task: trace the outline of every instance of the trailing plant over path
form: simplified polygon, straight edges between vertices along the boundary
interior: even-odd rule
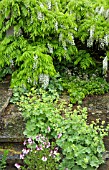
[[[32,88],[30,92],[25,94],[25,96],[22,95],[20,101],[19,105],[21,109],[22,113],[23,116],[27,123],[26,124],[26,128],[24,133],[28,138],[32,138],[31,140],[35,140],[37,135],[41,134],[41,136],[43,136],[56,144],[55,146],[59,148],[59,153],[60,153],[58,168],[56,169],[62,170],[66,168],[70,169],[94,169],[104,162],[102,158],[102,154],[105,150],[105,149],[103,141],[103,137],[107,135],[108,127],[104,129],[104,120],[101,125],[101,126],[93,121],[90,125],[88,124],[87,123],[87,109],[85,108],[78,107],[77,110],[72,111],[72,104],[69,104],[64,101],[62,101],[56,97],[56,98],[52,97],[45,91],[41,89],[40,90],[36,90]],[[29,153],[29,157],[28,154],[26,160],[31,159],[31,155]]]

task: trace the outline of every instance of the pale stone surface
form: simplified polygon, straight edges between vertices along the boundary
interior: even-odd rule
[[[22,144],[24,140],[24,136],[23,133],[25,126],[25,124],[21,114],[18,109],[17,106],[14,105],[9,103],[12,95],[12,91],[13,90],[9,89],[9,81],[0,83],[0,160],[2,157],[3,153],[6,148],[9,152],[7,159],[8,166],[7,164],[6,170],[14,170],[16,169],[14,166],[15,163],[20,161],[21,162],[19,159],[20,154],[22,150],[23,145]]]

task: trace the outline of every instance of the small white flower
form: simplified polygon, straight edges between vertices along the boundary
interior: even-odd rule
[[[30,144],[34,143],[33,142],[31,138],[28,138],[28,143]]]
[[[22,154],[20,154],[20,159],[24,159],[24,155]]]
[[[23,143],[23,145],[26,145],[26,139]]]
[[[42,161],[45,161],[43,162],[47,161],[47,157],[43,156],[42,159]]]
[[[15,166],[17,169],[20,169],[21,166],[20,165],[16,163]]]

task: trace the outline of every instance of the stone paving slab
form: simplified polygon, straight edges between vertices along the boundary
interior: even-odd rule
[[[8,105],[11,97],[12,95],[12,91],[9,87],[9,82],[2,82],[4,83],[0,83],[0,114],[3,112]]]
[[[12,104],[10,104],[10,100],[12,95],[12,91],[9,87],[9,81],[5,81],[5,82],[0,83],[0,158],[1,160],[4,150],[6,150],[6,148],[9,152],[7,159],[7,165],[6,170],[14,170],[16,169],[14,166],[15,163],[21,161],[19,158],[20,158],[20,154],[22,150],[24,138],[23,132],[25,127],[25,123],[21,114],[18,109],[16,105]]]
[[[1,121],[2,127],[0,131],[0,142],[22,142],[24,139],[23,131],[24,131],[25,124],[21,114],[21,112],[19,112],[16,106],[12,104],[10,104],[7,108],[2,114],[2,123]]]

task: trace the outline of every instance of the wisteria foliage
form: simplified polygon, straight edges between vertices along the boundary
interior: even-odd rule
[[[13,74],[12,79],[12,86],[16,85],[20,85],[27,86],[28,84],[33,85],[37,85],[40,75],[44,75],[45,79],[56,74],[56,71],[54,65],[55,60],[58,60],[59,62],[63,62],[63,60],[69,61],[72,63],[72,67],[79,64],[82,69],[87,69],[90,65],[94,65],[95,61],[89,53],[83,49],[79,50],[77,40],[82,44],[86,45],[86,49],[93,48],[94,44],[98,43],[98,50],[103,49],[109,58],[109,4],[108,0],[103,1],[103,0],[63,0],[0,0],[0,9],[1,13],[0,24],[0,67],[4,67],[7,65],[11,66],[15,66],[16,69]],[[83,55],[79,55],[83,51]],[[43,81],[46,82],[46,80]]]

